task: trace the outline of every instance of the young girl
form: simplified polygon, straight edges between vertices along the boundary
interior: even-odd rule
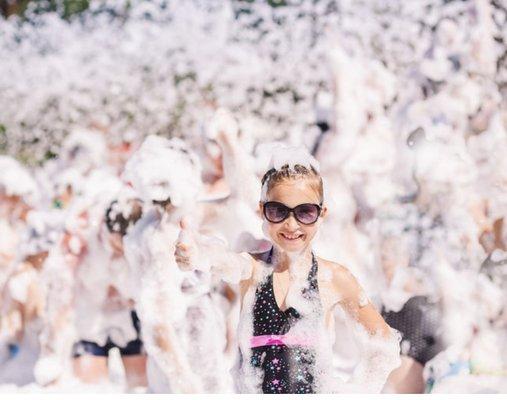
[[[137,198],[126,196],[111,202],[105,213],[98,236],[98,241],[94,241],[92,249],[93,256],[88,263],[82,265],[77,274],[79,282],[76,286],[76,297],[73,304],[77,314],[76,323],[78,330],[78,339],[73,346],[73,366],[75,375],[84,382],[94,384],[108,379],[108,356],[111,349],[118,348],[125,368],[126,382],[129,388],[146,386],[146,357],[140,337],[139,321],[133,307],[133,288],[131,284],[127,262],[124,256],[123,240],[126,234],[142,216],[142,204]]]
[[[316,256],[312,250],[312,242],[327,211],[324,204],[322,179],[318,172],[317,162],[302,149],[284,149],[273,156],[272,166],[262,178],[262,195],[258,211],[263,217],[263,230],[272,242],[271,250],[260,254],[232,254],[222,244],[191,232],[182,220],[180,237],[176,244],[175,257],[181,269],[211,269],[226,281],[240,283],[241,301],[241,313],[238,331],[240,352],[238,384],[241,391],[271,393],[307,393],[344,391],[344,384],[331,376],[334,312],[338,305],[349,317],[350,327],[357,330],[362,358],[345,390],[380,392],[390,371],[399,365],[399,346],[395,336],[366,296],[354,277],[345,267]]]

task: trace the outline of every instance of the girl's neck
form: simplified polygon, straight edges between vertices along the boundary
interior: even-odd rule
[[[288,270],[290,274],[297,274],[308,272],[303,270],[310,268],[307,266],[311,267],[312,257],[312,250],[310,246],[306,247],[302,251],[298,252],[288,252],[275,245],[274,244],[272,255],[272,263],[274,267],[275,272],[283,272]]]

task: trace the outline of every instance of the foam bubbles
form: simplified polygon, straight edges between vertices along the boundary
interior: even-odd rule
[[[127,162],[123,176],[126,181],[130,182],[142,198],[148,203],[154,200],[164,201],[170,198],[172,204],[179,207],[193,203],[201,191],[200,166],[197,158],[183,142],[178,139],[169,140],[152,135],[147,137],[138,151]]]

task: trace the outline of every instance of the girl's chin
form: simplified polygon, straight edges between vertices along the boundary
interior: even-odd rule
[[[288,252],[298,252],[303,250],[306,246],[306,242],[300,239],[292,241],[282,239],[278,239],[276,242],[281,249]]]

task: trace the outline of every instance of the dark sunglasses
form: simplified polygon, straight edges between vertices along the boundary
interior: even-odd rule
[[[279,223],[288,218],[291,212],[293,213],[296,220],[305,225],[310,225],[316,222],[320,216],[322,203],[318,205],[309,203],[301,204],[293,208],[288,207],[282,203],[269,201],[263,204],[263,214],[268,221],[272,223]]]

